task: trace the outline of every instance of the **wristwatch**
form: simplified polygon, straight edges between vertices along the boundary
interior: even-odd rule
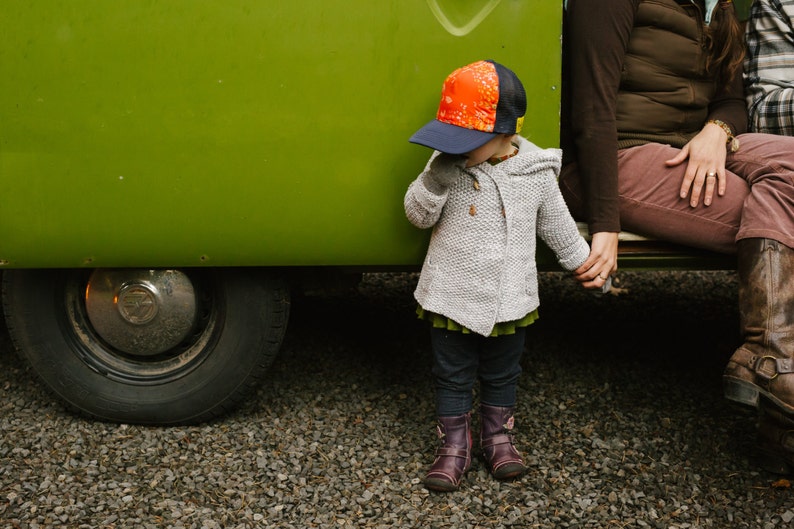
[[[717,125],[723,129],[726,132],[727,136],[726,144],[729,152],[733,153],[738,151],[740,145],[738,139],[734,136],[732,131],[730,127],[726,123],[721,120],[716,119],[708,120],[708,123],[712,123]]]

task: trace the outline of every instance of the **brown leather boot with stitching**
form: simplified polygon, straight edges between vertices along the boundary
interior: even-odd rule
[[[739,304],[741,328],[744,342],[734,353],[726,366],[723,377],[724,394],[727,399],[759,408],[761,395],[782,412],[794,416],[794,250],[774,240],[754,238],[738,241]]]

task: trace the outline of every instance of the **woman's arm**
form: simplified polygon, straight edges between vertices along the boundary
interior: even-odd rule
[[[638,0],[568,0],[564,29],[564,78],[567,108],[563,108],[572,137],[578,173],[584,186],[588,226],[592,235],[591,250],[586,262],[573,273],[585,288],[600,288],[608,276],[617,270],[618,235],[620,228],[618,193],[616,103],[624,57],[633,26]]]
[[[566,113],[572,135],[578,172],[583,184],[586,198],[587,219],[591,234],[603,231],[620,232],[620,226],[617,199],[617,149],[616,102],[624,57],[633,25],[637,4],[637,0],[568,0],[563,38],[566,73],[563,82],[567,84],[568,97]]]

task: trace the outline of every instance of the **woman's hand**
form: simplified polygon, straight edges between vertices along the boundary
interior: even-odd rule
[[[726,190],[725,164],[727,153],[726,144],[727,134],[720,126],[714,123],[707,123],[701,131],[684,146],[677,156],[665,162],[668,167],[679,165],[689,159],[680,190],[680,198],[690,197],[690,206],[695,207],[699,204],[702,193],[704,206],[708,206],[713,202],[715,187],[719,196],[724,195]]]
[[[574,277],[581,283],[583,287],[589,289],[602,288],[609,276],[617,271],[618,232],[599,232],[592,235],[590,254],[586,261],[578,268],[574,272]]]

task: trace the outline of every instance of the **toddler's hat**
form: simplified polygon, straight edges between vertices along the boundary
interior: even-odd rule
[[[500,133],[515,134],[521,131],[527,104],[525,91],[522,84],[514,72],[502,65],[490,60],[482,60],[457,69],[448,76],[443,84],[441,98],[436,117],[415,133],[408,141],[451,154],[463,154],[483,145]]]

